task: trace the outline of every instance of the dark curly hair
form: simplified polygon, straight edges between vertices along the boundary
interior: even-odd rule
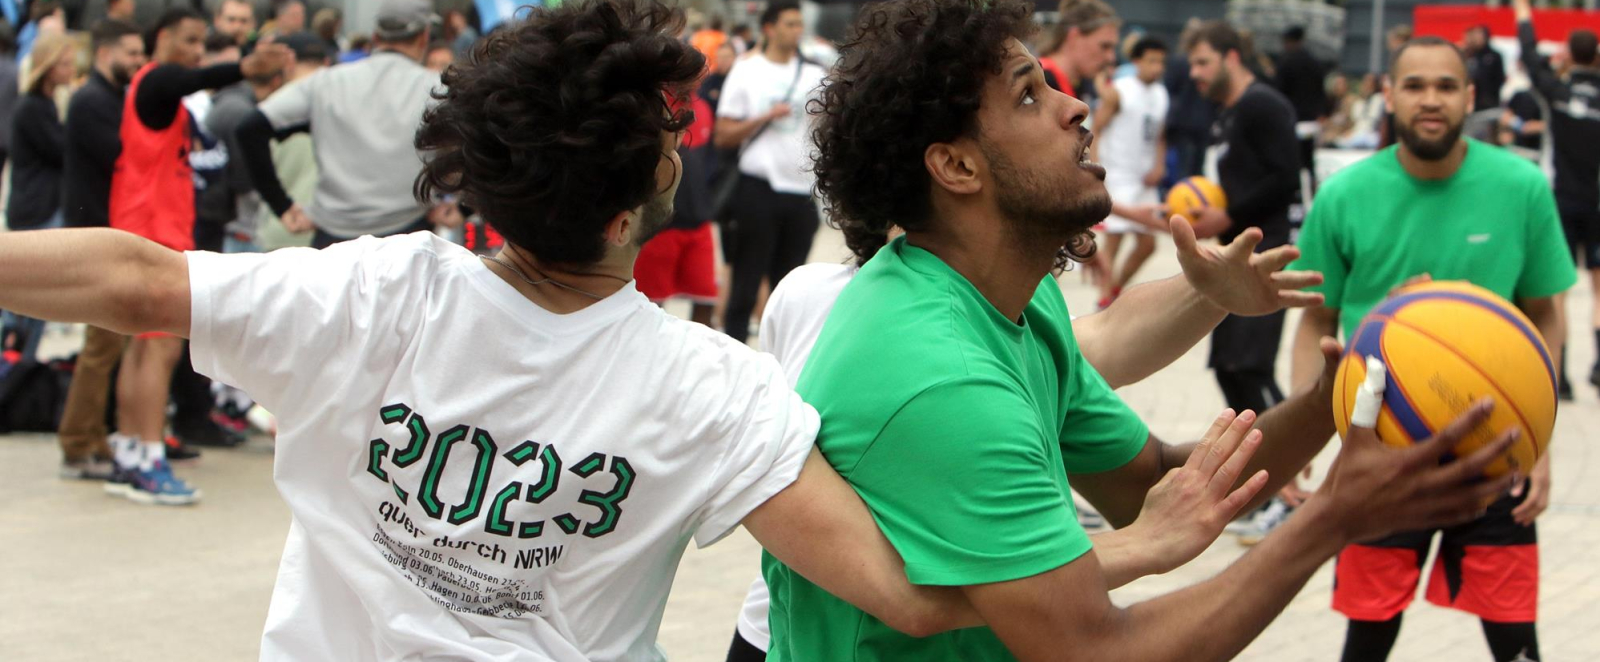
[[[675,38],[685,20],[680,12],[656,0],[593,0],[535,9],[525,21],[490,34],[473,52],[470,62],[456,64],[443,75],[440,103],[425,114],[415,139],[416,149],[433,152],[415,183],[418,198],[455,193],[510,242],[545,262],[582,266],[598,261],[604,254],[602,234],[607,223],[620,212],[638,207],[659,193],[655,172],[663,153],[662,133],[682,131],[692,119],[687,110],[673,110],[672,99],[685,97],[705,66],[701,53]]]
[[[975,135],[982,90],[988,77],[999,74],[1009,39],[1025,40],[1033,31],[1033,5],[1025,0],[894,0],[865,5],[840,49],[841,59],[809,111],[818,115],[815,131],[817,190],[826,202],[831,222],[842,231],[856,261],[864,263],[885,245],[891,225],[913,232],[925,229],[931,218],[932,180],[923,163],[927,146]],[[1063,252],[1058,267],[1068,258],[1085,259],[1094,253],[1092,235],[1078,235]]]

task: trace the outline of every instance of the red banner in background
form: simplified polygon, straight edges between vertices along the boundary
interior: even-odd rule
[[[1467,29],[1479,25],[1486,25],[1493,37],[1516,38],[1516,24],[1513,10],[1507,7],[1497,8],[1457,5],[1421,5],[1414,9],[1413,21],[1415,36],[1436,36],[1460,43]],[[1538,41],[1565,42],[1569,33],[1574,29],[1585,28],[1600,33],[1600,12],[1555,9],[1549,10],[1535,9],[1533,20]]]

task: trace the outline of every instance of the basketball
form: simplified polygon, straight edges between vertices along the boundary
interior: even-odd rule
[[[1551,437],[1557,407],[1556,378],[1551,356],[1534,325],[1512,304],[1483,288],[1459,281],[1425,283],[1403,289],[1373,309],[1362,321],[1348,347],[1337,374],[1333,404],[1336,424],[1341,437],[1347,432],[1358,388],[1366,375],[1365,358],[1375,356],[1385,364],[1388,374],[1376,431],[1383,443],[1403,447],[1429,438],[1465,412],[1472,403],[1486,396],[1496,400],[1489,420],[1459,445],[1456,454],[1466,456],[1515,427],[1522,433],[1507,452],[1484,470],[1491,479],[1512,471],[1528,472],[1544,453]]]
[[[1227,207],[1226,195],[1218,184],[1202,176],[1191,176],[1180,181],[1172,187],[1167,196],[1166,203],[1170,213],[1182,216],[1191,223],[1195,220],[1198,210],[1207,207]]]

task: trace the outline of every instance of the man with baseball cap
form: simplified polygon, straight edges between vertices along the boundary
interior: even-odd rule
[[[460,215],[453,205],[418,204],[411,189],[423,162],[409,141],[395,138],[414,134],[441,78],[420,64],[429,40],[429,27],[438,20],[427,0],[384,0],[377,13],[372,56],[354,64],[323,70],[274,94],[237,128],[236,140],[256,191],[293,233],[315,228],[314,247],[321,248],[364,235],[386,236],[428,229],[436,224],[459,225]],[[321,174],[310,204],[289,198],[272,165],[269,145],[274,135],[309,125]]]

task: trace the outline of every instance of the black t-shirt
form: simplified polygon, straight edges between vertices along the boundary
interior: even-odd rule
[[[1234,224],[1219,238],[1229,243],[1248,227],[1261,227],[1265,234],[1266,244],[1288,235],[1290,207],[1299,200],[1299,143],[1294,130],[1295,112],[1287,99],[1269,85],[1256,81],[1249,86],[1236,104],[1220,111],[1213,132],[1210,158],[1216,158],[1217,174],[1228,201],[1227,211]]]
[[[1543,120],[1542,109],[1534,96],[1527,91],[1520,91],[1513,95],[1507,105],[1508,109],[1518,118],[1524,122]],[[1535,150],[1541,149],[1542,143],[1542,135],[1537,133],[1531,134],[1526,134],[1520,131],[1514,131],[1513,145]]]
[[[1302,49],[1285,52],[1278,64],[1277,88],[1288,98],[1296,114],[1297,121],[1307,122],[1316,120],[1325,114],[1329,104],[1324,85],[1325,72],[1322,67],[1309,52]]]
[[[1468,55],[1467,62],[1470,76],[1475,86],[1475,110],[1480,111],[1500,107],[1500,94],[1506,79],[1503,58],[1491,47],[1486,46],[1482,51]]]

